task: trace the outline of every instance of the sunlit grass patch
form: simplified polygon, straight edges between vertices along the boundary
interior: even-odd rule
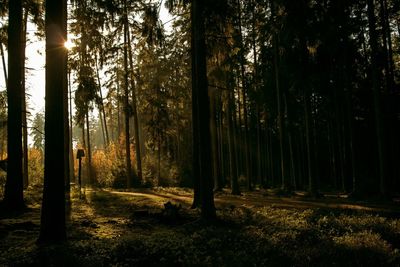
[[[398,266],[400,263],[400,254],[398,249],[393,249],[391,245],[378,234],[371,231],[364,230],[359,232],[345,234],[345,235],[337,237],[333,237],[333,240],[338,251],[342,251],[342,257],[349,258],[349,263],[356,265],[360,265],[379,266],[388,265]]]

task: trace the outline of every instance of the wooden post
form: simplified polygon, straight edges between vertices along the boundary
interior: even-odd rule
[[[79,163],[78,170],[78,178],[79,192],[79,196],[81,199],[81,190],[82,186],[81,177],[81,168],[82,164],[81,166],[82,157],[85,157],[85,153],[83,149],[78,149],[77,154],[77,158]]]

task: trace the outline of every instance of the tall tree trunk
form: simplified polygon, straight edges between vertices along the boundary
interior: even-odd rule
[[[8,117],[8,121],[13,123],[8,123],[7,132],[8,130],[8,142],[7,146],[8,162],[7,175],[4,198],[4,203],[10,210],[22,208],[24,206],[23,191],[22,156],[22,118],[21,114],[22,108],[21,84],[22,80],[21,74],[22,64],[22,44],[21,40],[22,32],[22,7],[21,0],[9,1],[8,50],[8,56],[9,78],[7,87]]]
[[[291,183],[293,186],[295,190],[297,187],[296,172],[295,168],[294,157],[292,141],[292,136],[290,132],[288,135],[288,138],[289,151],[290,159],[290,163],[291,169],[290,167],[291,173]]]
[[[192,50],[193,55],[192,67],[195,66],[194,71],[194,77],[192,77],[195,86],[191,89],[197,93],[192,94],[195,98],[191,100],[197,109],[197,117],[193,117],[193,123],[197,123],[199,132],[197,136],[199,140],[194,140],[195,144],[197,144],[199,153],[201,204],[201,217],[206,220],[213,220],[216,216],[216,212],[214,204],[213,187],[211,160],[210,119],[210,110],[207,79],[206,54],[204,19],[204,2],[197,0],[193,0],[192,5],[192,23],[194,38]]]
[[[273,48],[274,54],[273,58],[275,81],[276,96],[277,112],[277,122],[279,138],[280,163],[281,185],[282,189],[287,190],[286,185],[287,185],[286,180],[285,165],[284,142],[284,126],[282,112],[282,95],[280,83],[279,62],[278,42],[278,38],[277,33],[273,33]],[[274,0],[271,0],[271,10],[272,16],[275,16],[276,11],[275,8]]]
[[[248,190],[252,190],[252,179],[251,164],[250,153],[248,121],[247,98],[247,85],[245,79],[246,79],[245,74],[245,64],[244,43],[242,29],[241,5],[240,0],[237,1],[238,9],[238,19],[240,50],[240,70],[242,90],[243,105],[244,135],[244,145],[245,165],[247,182],[247,186]]]
[[[252,39],[253,57],[254,65],[253,69],[254,81],[255,92],[258,93],[259,89],[258,70],[257,72],[258,64],[257,51],[256,38],[257,34],[256,29],[256,23],[257,23],[255,11],[256,11],[256,1],[253,0],[252,3],[253,7],[252,20]],[[260,111],[260,107],[259,103],[256,103],[256,114],[257,148],[257,180],[260,184],[264,184],[262,170],[262,165],[261,146],[262,148],[261,139],[261,134]]]
[[[236,169],[237,164],[236,151],[235,151],[237,147],[235,143],[235,132],[233,124],[233,114],[232,109],[234,105],[232,98],[233,98],[232,93],[228,91],[227,102],[226,112],[227,111],[226,117],[228,125],[228,138],[229,160],[230,171],[231,187],[231,193],[234,195],[240,195],[240,191],[239,187],[238,178],[237,167]]]
[[[96,68],[98,84],[99,88],[100,104],[101,109],[100,112],[102,113],[103,123],[105,134],[105,141],[107,146],[108,146],[110,142],[108,129],[107,124],[106,116],[103,99],[101,83],[100,78],[98,65],[97,58],[97,53],[96,55],[96,60],[95,58],[96,64]]]
[[[73,130],[72,132],[73,127],[72,108],[72,92],[71,81],[70,70],[68,73],[68,77],[69,97],[69,154],[70,152],[69,159],[70,177],[70,181],[75,181],[74,164],[73,142]]]
[[[218,149],[218,137],[217,133],[216,112],[216,93],[217,93],[215,88],[213,88],[211,93],[210,94],[210,124],[211,138],[212,160],[212,167],[214,182],[214,190],[217,191],[221,191],[222,189],[222,185],[221,176],[219,175],[220,171],[220,167]]]
[[[127,38],[128,32],[128,26],[127,9],[126,5],[127,5],[126,0],[124,0],[124,109],[125,117],[124,115],[125,133],[125,140],[126,162],[126,170],[127,188],[132,188],[132,171],[130,151],[130,125],[129,127],[130,121],[130,106],[129,101],[128,68],[128,42]]]
[[[116,80],[117,96],[117,127],[116,142],[119,146],[119,139],[121,135],[122,131],[121,120],[121,103],[120,98],[121,92],[119,80],[118,76],[119,72],[117,69],[116,77],[117,76]]]
[[[27,27],[28,11],[24,8],[23,15],[23,27],[21,39],[22,41],[21,54],[22,52],[21,73],[21,86],[22,114],[21,112],[22,120],[22,126],[23,148],[23,184],[25,190],[28,186],[29,182],[28,163],[29,159],[28,158],[28,141],[27,118],[27,114],[26,93],[25,71],[26,41]]]
[[[6,63],[5,61],[5,57],[4,52],[3,45],[0,41],[0,51],[2,59],[3,71],[4,77],[6,88],[8,87],[7,84],[8,84],[7,69]]]
[[[380,192],[383,197],[386,197],[388,193],[387,175],[386,156],[386,149],[384,129],[384,124],[381,103],[381,93],[380,82],[381,78],[380,75],[379,62],[378,64],[379,58],[378,37],[376,29],[375,4],[375,0],[367,0],[368,7],[367,11],[368,15],[369,31],[370,36],[369,41],[371,49],[371,64],[372,76],[373,102],[374,111],[375,119],[375,127],[377,140],[378,160],[379,178],[379,182]]]
[[[65,0],[55,0],[51,1],[46,1],[46,17],[45,21],[46,37],[46,92],[45,115],[45,158],[44,183],[40,235],[39,240],[43,242],[52,241],[57,241],[66,239],[65,211],[65,149],[65,95],[67,91],[66,81],[67,63],[67,52],[64,47],[64,43],[66,39],[66,12],[67,4]]]
[[[387,0],[380,0],[380,9],[381,29],[382,33],[383,49],[385,57],[384,59],[385,63],[384,67],[385,69],[386,91],[387,92],[391,92],[393,88],[394,82],[394,71],[393,52],[391,36],[391,29],[389,21],[389,17],[387,5]]]
[[[220,165],[219,174],[219,178],[221,189],[222,187],[223,189],[226,184],[226,168],[225,155],[226,157],[225,150],[225,141],[224,126],[222,116],[223,116],[222,105],[222,98],[221,94],[218,94],[217,101],[218,105],[217,112],[217,118],[218,116],[217,123],[217,137],[219,141],[218,148],[218,152]]]
[[[88,174],[88,183],[91,185],[95,184],[94,183],[94,178],[92,170],[92,156],[91,149],[90,132],[89,113],[89,111],[87,111],[86,114],[86,127],[87,145],[87,154],[86,156],[88,160],[88,164],[87,168]]]
[[[313,156],[314,155],[313,148],[312,139],[313,141],[311,123],[311,117],[310,96],[309,89],[305,88],[304,91],[304,112],[305,126],[304,124],[305,129],[306,149],[307,159],[307,163],[308,185],[308,190],[310,194],[315,195],[317,194],[317,189],[315,181],[315,177],[313,165],[314,161]]]
[[[139,184],[143,182],[142,171],[142,156],[140,143],[139,124],[139,118],[137,108],[137,103],[136,88],[134,80],[133,58],[131,44],[129,29],[127,33],[128,41],[128,45],[130,68],[131,80],[132,106],[132,111],[134,131],[135,146],[136,158],[136,163],[138,180],[137,183]]]
[[[71,180],[70,157],[72,156],[70,153],[69,121],[68,100],[68,50],[65,54],[65,64],[63,72],[63,88],[62,92],[63,100],[63,114],[64,136],[64,174],[65,188],[66,210],[66,214],[69,218],[71,214],[70,184]],[[68,25],[67,23],[68,19],[67,0],[62,0],[64,1],[63,12],[63,39],[64,41],[62,49],[67,50],[64,44],[68,39],[67,33],[68,29]]]

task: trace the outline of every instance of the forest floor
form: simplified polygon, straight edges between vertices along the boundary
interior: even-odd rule
[[[40,245],[36,243],[40,226],[40,215],[41,193],[36,187],[26,191],[27,210],[18,214],[0,214],[0,266],[219,266],[400,266],[400,207],[398,203],[387,203],[353,201],[337,196],[314,199],[306,198],[300,194],[290,197],[280,197],[265,191],[256,191],[233,197],[227,191],[216,193],[217,221],[209,224],[199,220],[199,211],[191,209],[192,190],[172,188],[145,189],[126,191],[121,191],[110,189],[87,189],[83,199],[73,190],[68,211],[68,241],[53,245]]]

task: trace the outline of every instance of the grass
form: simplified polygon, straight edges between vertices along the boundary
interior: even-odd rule
[[[39,198],[37,192],[29,192],[29,211],[10,218],[0,218],[0,266],[255,266],[400,266],[400,221],[396,212],[391,213],[367,210],[359,208],[350,209],[312,206],[308,200],[307,205],[300,205],[298,200],[259,196],[249,193],[239,197],[232,197],[225,193],[218,194],[216,201],[218,221],[210,225],[198,219],[200,213],[196,210],[190,210],[191,192],[187,190],[159,188],[155,190],[132,191],[92,190],[86,191],[86,199],[78,199],[76,192],[72,195],[72,211],[68,220],[68,242],[50,246],[39,246],[35,243],[39,229]],[[167,201],[183,205],[177,216],[170,219],[163,210]],[[351,207],[360,205],[354,202]]]

